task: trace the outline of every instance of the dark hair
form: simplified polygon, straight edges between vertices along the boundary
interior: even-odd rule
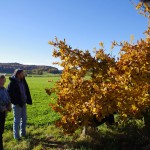
[[[5,75],[4,74],[0,74],[0,79],[5,79]]]
[[[17,77],[19,74],[23,72],[23,69],[16,69],[13,74],[13,75]]]

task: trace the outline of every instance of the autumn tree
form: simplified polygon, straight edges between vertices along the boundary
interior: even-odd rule
[[[95,122],[93,120],[95,117],[99,122],[107,116],[116,112],[122,116],[122,119],[125,119],[130,116],[135,118],[141,116],[149,110],[150,102],[150,41],[148,37],[146,40],[140,39],[136,44],[125,42],[121,43],[113,42],[112,46],[121,46],[119,59],[117,60],[110,55],[105,53],[103,49],[103,43],[100,43],[100,49],[96,50],[94,56],[91,55],[89,51],[84,51],[76,49],[72,49],[69,45],[67,45],[65,39],[64,41],[58,40],[56,37],[55,41],[48,42],[55,47],[53,54],[54,57],[60,58],[60,62],[56,63],[57,64],[64,68],[60,80],[56,84],[56,86],[52,89],[46,89],[46,91],[49,95],[54,92],[57,94],[57,99],[56,104],[51,104],[51,106],[54,110],[60,114],[60,119],[56,123],[57,126],[63,128],[66,133],[71,133],[75,132],[78,128],[89,125],[94,126]],[[145,11],[148,12],[150,8],[145,5]],[[150,33],[150,28],[146,32],[148,36]],[[86,77],[86,75],[90,70],[90,76]],[[141,4],[136,7],[139,9]]]

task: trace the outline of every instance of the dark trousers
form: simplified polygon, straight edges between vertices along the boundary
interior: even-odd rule
[[[6,114],[7,113],[3,112],[4,113],[0,112],[0,150],[3,150],[3,136],[2,136],[4,132],[4,128],[5,122]]]

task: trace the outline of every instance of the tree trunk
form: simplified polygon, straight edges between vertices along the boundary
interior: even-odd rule
[[[83,126],[82,133],[81,132],[81,137],[85,137],[87,136],[94,137],[92,136],[96,135],[97,131],[98,131],[96,126]]]

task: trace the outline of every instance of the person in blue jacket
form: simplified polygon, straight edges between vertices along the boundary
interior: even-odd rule
[[[26,108],[26,104],[32,104],[32,101],[28,85],[25,79],[24,71],[21,69],[16,69],[14,72],[13,76],[10,77],[10,82],[8,86],[8,92],[10,96],[12,105],[14,118],[13,129],[14,139],[19,140],[20,140],[21,137],[25,137],[26,135],[26,131],[27,117]],[[19,133],[20,130],[20,135]]]
[[[10,111],[11,111],[11,107],[10,98],[8,93],[4,86],[4,85],[6,81],[5,75],[2,75],[1,73],[0,78],[0,150],[3,150],[3,135],[2,137],[4,130],[5,120],[7,112]]]

